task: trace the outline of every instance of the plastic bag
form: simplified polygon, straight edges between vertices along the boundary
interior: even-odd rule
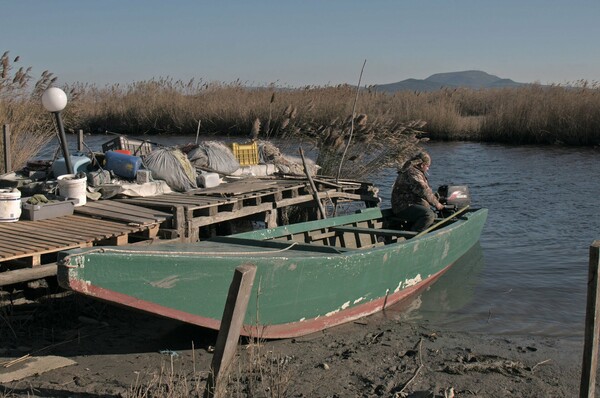
[[[170,188],[175,191],[182,192],[188,191],[197,188],[196,177],[196,171],[184,153],[176,148],[166,148],[155,150],[143,158],[145,168],[152,171],[152,175],[154,179],[164,180]]]

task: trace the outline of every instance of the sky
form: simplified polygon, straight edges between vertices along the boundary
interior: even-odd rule
[[[231,83],[237,80],[251,86],[271,84],[286,87],[317,85],[357,84],[363,62],[366,62],[361,85],[394,83],[409,78],[423,79],[435,73],[477,70],[524,83],[563,84],[579,80],[600,81],[600,1],[506,0],[499,1],[479,0],[370,0],[232,1],[152,0],[0,0],[0,52],[10,51],[10,57],[21,56],[18,65],[34,67],[32,73],[36,79],[46,68],[59,77],[58,84],[89,83],[99,86],[168,77],[176,80]]]

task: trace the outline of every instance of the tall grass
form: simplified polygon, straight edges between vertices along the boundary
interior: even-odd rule
[[[52,73],[46,71],[35,81],[31,75],[31,67],[19,66],[20,56],[16,56],[12,61],[8,51],[0,57],[0,125],[8,125],[11,136],[10,144],[12,169],[17,169],[24,165],[52,136],[54,130],[51,116],[42,108],[41,99],[42,92],[57,80]],[[0,156],[0,173],[4,171],[4,156]],[[4,140],[0,138],[0,150],[4,153]]]
[[[168,77],[136,82],[124,85],[117,84],[100,87],[91,84],[77,83],[63,87],[69,94],[70,102],[63,114],[67,130],[82,129],[87,132],[113,132],[132,135],[149,134],[196,134],[199,123],[203,134],[248,136],[258,132],[258,138],[292,137],[312,143],[327,157],[336,160],[338,145],[347,139],[355,89],[348,85],[293,88],[271,86],[259,88],[246,87],[240,82],[227,83],[177,80]],[[371,158],[360,169],[366,172],[374,165],[368,162],[377,156],[387,162],[411,149],[423,132],[431,139],[450,140],[469,140],[523,144],[600,145],[600,93],[598,84],[579,81],[569,86],[550,86],[530,85],[517,88],[479,90],[467,89],[444,89],[428,93],[402,91],[392,95],[369,88],[361,90],[356,109],[361,120],[356,119],[358,134],[347,158],[363,160],[371,152]],[[19,167],[50,137],[54,129],[51,118],[40,106],[39,97],[44,89],[55,82],[56,77],[45,71],[32,88],[31,68],[16,68],[18,57],[11,61],[6,52],[0,60],[0,124],[10,124],[13,135],[13,166]],[[346,166],[356,168],[357,163],[349,159]],[[333,151],[322,143],[326,141],[332,145]]]
[[[226,83],[183,82],[167,78],[160,78],[122,86],[118,84],[102,88],[79,84],[66,88],[80,95],[70,112],[73,122],[87,131],[111,131],[127,134],[194,134],[200,119],[203,132],[230,135],[249,135],[256,120],[260,121],[260,139],[295,133],[313,135],[330,127],[344,129],[351,111],[354,87],[347,85],[288,89],[279,87],[251,88],[245,87],[238,82]],[[357,105],[357,111],[368,116],[366,128],[371,129],[403,125],[414,120],[426,121],[425,130],[431,139],[488,141],[521,144],[600,145],[600,92],[597,84],[580,81],[570,86],[549,86],[531,85],[515,88],[481,90],[465,89],[445,89],[427,93],[401,91],[392,95],[378,92],[372,89],[362,90]]]

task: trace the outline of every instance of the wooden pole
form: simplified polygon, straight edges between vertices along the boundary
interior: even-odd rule
[[[3,135],[4,153],[4,157],[5,173],[9,173],[12,169],[11,158],[10,132],[10,128],[8,124],[4,124],[3,127]]]
[[[302,147],[300,147],[299,152],[301,156],[302,161],[304,170],[310,185],[313,195],[314,199],[317,204],[321,214],[323,220],[327,218],[325,210],[321,201],[319,197],[317,189],[310,173],[307,166]]]
[[[56,276],[57,272],[57,263],[51,263],[49,264],[41,265],[30,268],[23,268],[0,272],[0,287],[9,285],[43,278]]]
[[[219,386],[227,373],[235,352],[238,342],[253,284],[256,273],[256,266],[252,265],[242,265],[235,268],[233,280],[230,287],[218,335],[209,375],[204,394],[205,398],[217,397],[219,392]]]
[[[78,152],[83,152],[84,150],[84,136],[83,131],[84,130],[80,129],[78,131]]]
[[[600,320],[600,296],[598,292],[600,273],[599,275],[600,261],[600,240],[595,240],[590,247],[589,254],[588,285],[584,344],[581,381],[580,388],[580,398],[592,398],[595,396],[596,380],[596,376],[598,361],[599,331],[598,323]]]
[[[343,163],[346,153],[350,145],[352,139],[354,127],[354,122],[356,110],[356,105],[358,98],[364,68],[366,64],[366,60],[365,58],[360,74],[355,97],[353,107],[351,118],[351,126],[348,141],[343,152],[336,177],[336,184],[339,180]]]
[[[265,218],[266,228],[272,228],[277,227],[278,213],[277,209],[272,209],[274,210],[266,211],[265,214]]]
[[[422,231],[415,236],[415,238],[424,235],[429,232],[437,228],[451,220],[453,218],[463,213],[468,209],[469,209],[469,205],[466,206],[458,210],[451,215],[436,223],[423,231]]]

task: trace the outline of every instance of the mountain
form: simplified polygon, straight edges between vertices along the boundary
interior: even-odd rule
[[[478,89],[495,88],[516,87],[526,85],[526,83],[519,83],[512,80],[492,75],[482,71],[471,70],[458,72],[440,73],[434,74],[425,79],[408,79],[395,83],[376,85],[373,88],[378,91],[387,92],[393,92],[405,90],[427,92],[438,90],[442,88],[467,88]]]

